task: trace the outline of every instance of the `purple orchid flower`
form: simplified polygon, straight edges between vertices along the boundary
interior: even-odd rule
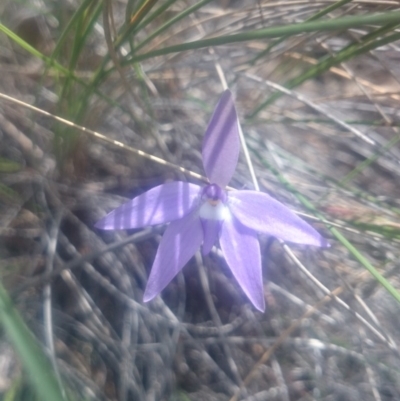
[[[242,289],[256,308],[263,312],[265,308],[260,251],[257,233],[263,233],[290,242],[318,246],[328,246],[327,242],[316,230],[278,201],[264,193],[248,190],[225,191],[226,187],[233,175],[238,161],[240,147],[239,132],[239,123],[231,92],[227,89],[222,95],[216,107],[205,134],[202,153],[204,168],[210,183],[204,187],[185,182],[172,182],[157,186],[119,207],[98,222],[95,226],[103,230],[132,229],[170,222],[161,240],[144,294],[144,302],[150,301],[164,289],[202,245],[203,254],[208,254],[219,238],[220,246],[229,267]]]

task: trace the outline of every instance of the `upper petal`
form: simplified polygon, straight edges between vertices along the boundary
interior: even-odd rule
[[[174,221],[168,226],[160,243],[144,294],[143,301],[145,302],[149,301],[159,294],[190,259],[199,248],[203,239],[203,232],[197,208],[181,219]]]
[[[260,252],[258,239],[256,233],[243,225],[233,216],[224,220],[221,230],[220,245],[226,261],[234,276],[245,293],[256,308],[263,312],[265,309],[265,301],[264,296]]]
[[[232,177],[236,167],[238,159],[240,147],[239,132],[239,123],[231,91],[227,90],[223,93],[215,109],[208,126],[204,137],[202,153],[204,169],[211,183],[215,183],[223,187],[227,185]]]
[[[303,220],[281,203],[265,193],[254,191],[232,191],[228,193],[229,203],[229,208],[234,215],[239,219],[242,224],[256,231],[267,234],[286,241],[303,244],[319,246],[329,246],[327,241],[310,225]]]
[[[160,224],[178,219],[187,214],[193,207],[201,189],[198,185],[177,181],[164,184],[153,188],[119,207],[111,212],[105,217],[95,224],[95,227],[106,230],[121,229],[130,229],[143,227],[149,225]]]

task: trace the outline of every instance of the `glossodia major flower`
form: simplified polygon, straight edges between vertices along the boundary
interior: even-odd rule
[[[227,89],[222,95],[215,109],[204,138],[202,151],[203,163],[209,184],[203,187],[188,182],[171,182],[155,187],[114,210],[96,224],[97,228],[106,230],[131,229],[170,222],[162,238],[153,264],[144,295],[144,302],[150,301],[162,291],[202,245],[203,254],[208,254],[218,239],[224,256],[229,267],[244,292],[256,308],[261,311],[265,310],[260,250],[257,233],[263,233],[290,242],[318,246],[327,246],[327,242],[316,230],[281,203],[265,193],[248,190],[225,191],[226,187],[233,175],[238,161],[240,147],[239,130],[239,123],[231,92]]]

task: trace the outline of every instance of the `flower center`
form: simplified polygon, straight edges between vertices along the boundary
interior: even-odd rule
[[[222,188],[215,184],[211,184],[203,188],[201,196],[202,204],[200,208],[199,213],[200,218],[214,220],[224,220],[227,215],[227,210],[226,201],[227,197],[225,192]]]

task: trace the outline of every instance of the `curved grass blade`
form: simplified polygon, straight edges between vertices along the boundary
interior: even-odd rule
[[[293,35],[309,32],[321,31],[322,32],[342,30],[352,28],[370,25],[385,25],[389,23],[397,23],[400,19],[400,11],[383,13],[362,16],[353,16],[321,21],[316,21],[272,27],[235,34],[194,41],[167,47],[148,52],[140,55],[136,55],[130,59],[126,60],[122,65],[128,65],[132,63],[149,59],[154,57],[191,50],[241,42],[269,38],[277,38],[282,36]]]
[[[145,19],[140,23],[139,23],[134,31],[136,32],[141,30],[145,27],[155,19],[160,16],[172,5],[178,1],[179,0],[168,0],[158,8]]]
[[[203,0],[198,3],[194,4],[193,6],[189,7],[162,25],[155,31],[135,47],[135,53],[142,48],[148,43],[166,30],[171,26],[178,22],[195,11],[207,4],[211,2],[211,0]]]
[[[396,32],[391,35],[381,38],[381,36],[388,32],[393,32],[394,27],[398,25],[398,22],[386,25],[372,33],[365,35],[361,43],[351,44],[339,52],[334,56],[329,56],[325,57],[318,63],[299,76],[288,81],[283,86],[289,89],[293,89],[309,79],[313,78],[327,71],[334,66],[359,55],[392,42],[399,40],[400,36],[398,32]],[[250,119],[255,117],[258,113],[281,97],[284,94],[280,92],[276,92],[254,110],[248,117]]]
[[[352,1],[353,0],[341,0],[321,10],[309,18],[305,20],[305,22],[309,22],[314,21],[339,8],[348,3]],[[253,64],[260,59],[270,52],[272,49],[281,43],[289,37],[290,36],[285,36],[278,39],[276,40],[264,50],[251,60],[250,64]]]
[[[61,49],[61,45],[65,42],[66,39],[68,34],[72,29],[77,22],[80,17],[91,4],[94,0],[84,0],[80,5],[73,15],[69,20],[65,28],[62,32],[56,44],[51,56],[51,59],[53,59],[57,56]]]

